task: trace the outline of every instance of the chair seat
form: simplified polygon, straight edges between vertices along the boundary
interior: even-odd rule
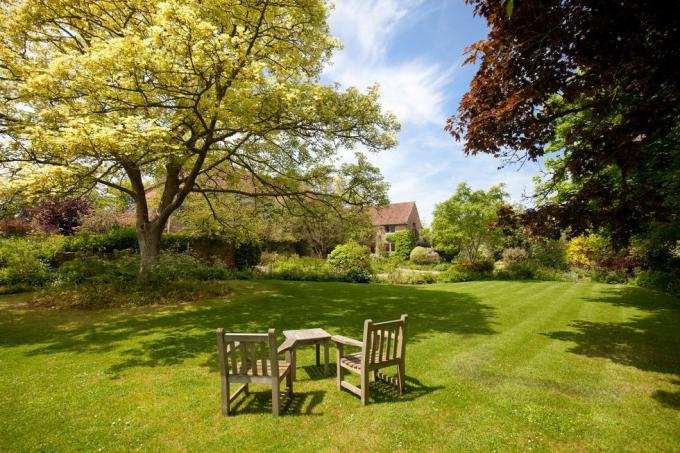
[[[356,370],[360,370],[361,366],[361,353],[354,353],[341,357],[340,362],[341,366],[351,369]]]
[[[340,360],[341,366],[353,370],[357,370],[357,371],[361,369],[361,352],[343,356]],[[380,360],[379,359],[379,353],[376,352],[373,362],[376,365],[382,362],[386,362],[389,360],[387,355],[384,351]],[[394,363],[394,360],[389,361]]]
[[[282,377],[287,371],[290,367],[290,365],[287,361],[278,361],[279,377]],[[261,360],[257,360],[257,376],[262,376],[266,374],[263,371],[263,366]],[[266,375],[269,376],[271,375],[271,362],[267,360],[267,366]],[[254,376],[252,368],[253,367],[249,367],[247,371],[247,376]],[[237,369],[241,370],[243,366],[240,360],[237,365]],[[235,375],[244,375],[244,373],[239,373]]]

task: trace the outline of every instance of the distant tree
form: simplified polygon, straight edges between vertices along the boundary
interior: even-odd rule
[[[445,201],[436,205],[433,215],[432,229],[433,241],[436,250],[452,255],[460,253],[468,261],[474,263],[482,259],[484,248],[491,252],[501,239],[501,232],[493,227],[498,209],[503,205],[507,196],[502,185],[492,186],[488,191],[480,190],[474,191],[465,183],[461,183],[452,197]]]
[[[622,244],[651,221],[678,222],[680,188],[680,2],[661,3],[653,0],[468,0],[489,25],[489,37],[468,47],[469,63],[480,63],[469,90],[461,100],[457,115],[449,119],[447,128],[456,138],[464,138],[467,154],[487,153],[511,162],[538,158],[548,153],[557,153],[559,157],[549,171],[535,209],[528,209],[522,219],[537,231],[557,233],[567,228],[572,236],[603,227],[610,231],[614,242]],[[555,189],[561,192],[558,197],[553,197]]]
[[[361,187],[374,171],[361,163],[337,168],[334,164],[339,149],[360,146],[372,152],[395,146],[398,127],[395,117],[381,112],[375,87],[363,94],[356,89],[341,90],[338,85],[322,85],[320,73],[338,44],[328,31],[328,3],[322,0],[237,1],[221,0],[125,0],[72,0],[48,1],[18,0],[0,3],[0,153],[2,198],[11,198],[13,193],[84,193],[104,187],[114,188],[133,200],[141,258],[140,275],[149,273],[160,251],[160,239],[170,217],[191,194],[231,193],[253,198],[287,198],[303,205],[309,199],[320,201],[341,197],[347,204],[371,204],[373,192]],[[345,192],[329,194],[323,190],[339,173],[350,180]],[[159,195],[155,207],[146,199],[152,186]],[[249,184],[231,183],[246,173]]]

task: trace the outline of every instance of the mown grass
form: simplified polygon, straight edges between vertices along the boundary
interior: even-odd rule
[[[177,306],[80,311],[31,308],[22,302],[27,296],[0,297],[0,451],[60,450],[106,451],[151,450],[285,450],[534,451],[667,451],[680,450],[680,301],[642,289],[586,283],[489,281],[416,287],[270,281],[232,281],[230,296]],[[219,393],[214,328],[221,326],[237,332],[322,326],[331,332],[360,337],[363,319],[388,320],[402,313],[410,314],[407,360],[408,392],[399,398],[389,386],[371,384],[374,399],[365,408],[349,393],[336,391],[334,378],[324,378],[313,364],[313,348],[300,350],[296,394],[278,419],[271,417],[269,389],[253,386],[254,393],[238,404],[235,417],[222,417],[219,412]]]

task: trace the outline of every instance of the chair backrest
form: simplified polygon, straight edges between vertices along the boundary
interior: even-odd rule
[[[278,376],[278,359],[275,329],[269,329],[267,333],[225,333],[223,327],[217,330],[218,353],[221,368],[225,375],[258,376]]]
[[[370,320],[366,320],[364,326],[362,360],[365,365],[377,365],[386,362],[392,362],[402,360],[405,354],[406,337],[407,315],[403,315],[397,320],[375,323]]]

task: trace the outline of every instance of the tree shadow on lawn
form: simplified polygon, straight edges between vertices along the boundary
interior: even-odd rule
[[[21,335],[8,335],[0,340],[0,346],[36,345],[27,355],[37,355],[59,353],[99,353],[117,351],[122,360],[110,366],[107,372],[115,377],[129,368],[179,365],[186,360],[210,354],[204,365],[213,370],[217,370],[215,328],[220,327],[233,332],[262,332],[273,327],[282,339],[282,330],[321,327],[332,333],[361,338],[365,318],[377,321],[397,318],[403,313],[409,314],[408,341],[412,343],[438,333],[490,335],[495,333],[490,324],[494,309],[469,294],[418,287],[332,283],[264,282],[242,282],[233,296],[180,306],[152,308],[137,313],[124,311],[117,316],[103,315],[101,320],[86,325],[78,321],[71,326],[58,319],[51,322],[49,316],[44,317],[44,323],[31,323],[27,328],[36,330],[31,333],[22,330]],[[9,317],[16,333],[18,319]],[[4,317],[0,323],[0,331],[6,327]],[[57,319],[65,313],[51,312]],[[91,311],[82,317],[92,316]]]
[[[603,303],[624,307],[632,307],[645,311],[646,315],[633,317],[625,322],[596,322],[581,320],[573,321],[569,326],[575,330],[553,332],[545,335],[551,338],[576,343],[567,351],[591,357],[605,358],[614,362],[646,371],[668,374],[671,378],[669,383],[674,386],[680,386],[680,339],[680,304],[678,300],[662,294],[636,288],[613,288],[607,289],[603,297],[587,299],[588,302]],[[651,397],[668,407],[680,409],[680,391],[657,390]]]

